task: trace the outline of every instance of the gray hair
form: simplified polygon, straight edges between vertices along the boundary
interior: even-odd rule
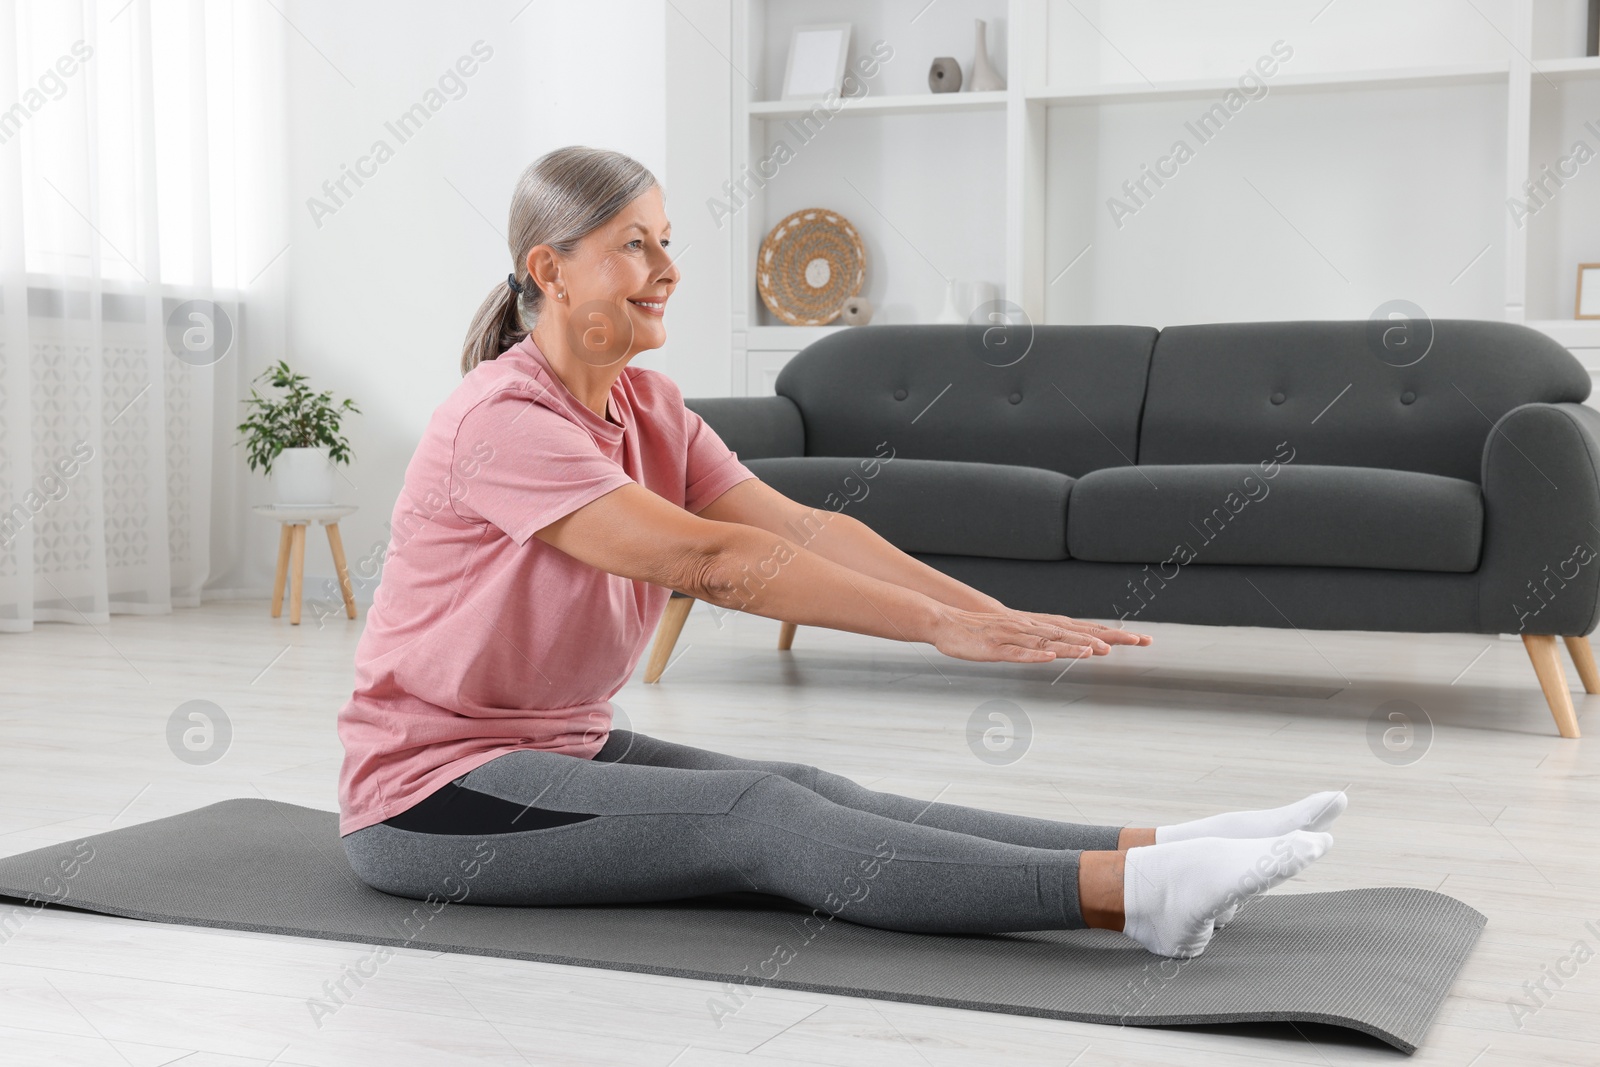
[[[526,261],[532,248],[546,244],[562,255],[570,255],[583,237],[602,225],[640,195],[658,184],[654,175],[639,162],[620,152],[583,146],[569,146],[549,152],[525,169],[517,184],[510,207],[508,232],[515,277],[524,288],[519,297],[506,282],[498,283],[478,309],[469,328],[461,358],[463,376],[484,360],[492,360],[522,340],[537,320],[545,296],[528,275]]]

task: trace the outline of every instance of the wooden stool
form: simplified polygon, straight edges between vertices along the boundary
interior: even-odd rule
[[[258,513],[277,519],[282,525],[272,601],[271,617],[281,617],[286,578],[289,584],[290,624],[299,625],[301,618],[306,530],[311,521],[321,522],[325,527],[343,599],[347,618],[354,619],[358,616],[337,521],[358,509],[353,505],[296,506],[258,505],[252,509]]]

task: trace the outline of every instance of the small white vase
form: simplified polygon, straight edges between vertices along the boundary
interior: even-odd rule
[[[277,505],[287,507],[331,505],[335,503],[336,474],[327,449],[320,448],[285,448],[272,462],[272,475]]]
[[[952,279],[947,281],[947,286],[943,307],[934,319],[934,323],[947,324],[962,324],[968,319],[962,312],[958,300],[958,281]]]
[[[974,92],[1002,90],[1006,87],[1005,82],[991,64],[987,53],[986,34],[986,23],[982,20],[975,20],[975,56],[970,77],[966,79],[968,90]]]

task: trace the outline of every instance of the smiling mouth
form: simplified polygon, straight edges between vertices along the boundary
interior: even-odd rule
[[[649,301],[630,299],[628,302],[643,309],[646,313],[659,316],[664,314],[665,304],[665,300],[659,301]]]

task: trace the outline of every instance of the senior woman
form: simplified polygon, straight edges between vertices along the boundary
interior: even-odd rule
[[[611,727],[611,699],[629,679],[672,591],[774,619],[930,645],[962,660],[1034,663],[1148,645],[1150,637],[1059,616],[1014,610],[900,552],[851,516],[809,510],[759,481],[684,402],[669,376],[628,363],[665,342],[664,314],[681,275],[672,258],[662,191],[648,169],[618,152],[571,146],[546,154],[522,174],[509,211],[512,271],[481,306],[464,344],[462,381],[434,413],[409,465],[393,517],[391,550],[356,653],[356,686],[337,723],[345,754],[339,785],[342,841],[355,872],[373,888],[409,898],[442,895],[457,871],[473,869],[472,901],[524,906],[654,901],[744,889],[774,894],[868,925],[905,931],[988,932],[1090,927],[1120,930],[1161,956],[1197,956],[1244,898],[1295,875],[1332,846],[1325,828],[1345,807],[1344,793],[1321,793],[1273,810],[1230,813],[1154,829],[1064,823],[880,793],[806,763],[743,759]],[[843,905],[840,894],[870,870],[870,890]],[[816,531],[802,548],[782,535],[798,527]],[[738,579],[754,568],[764,577],[758,588]]]

